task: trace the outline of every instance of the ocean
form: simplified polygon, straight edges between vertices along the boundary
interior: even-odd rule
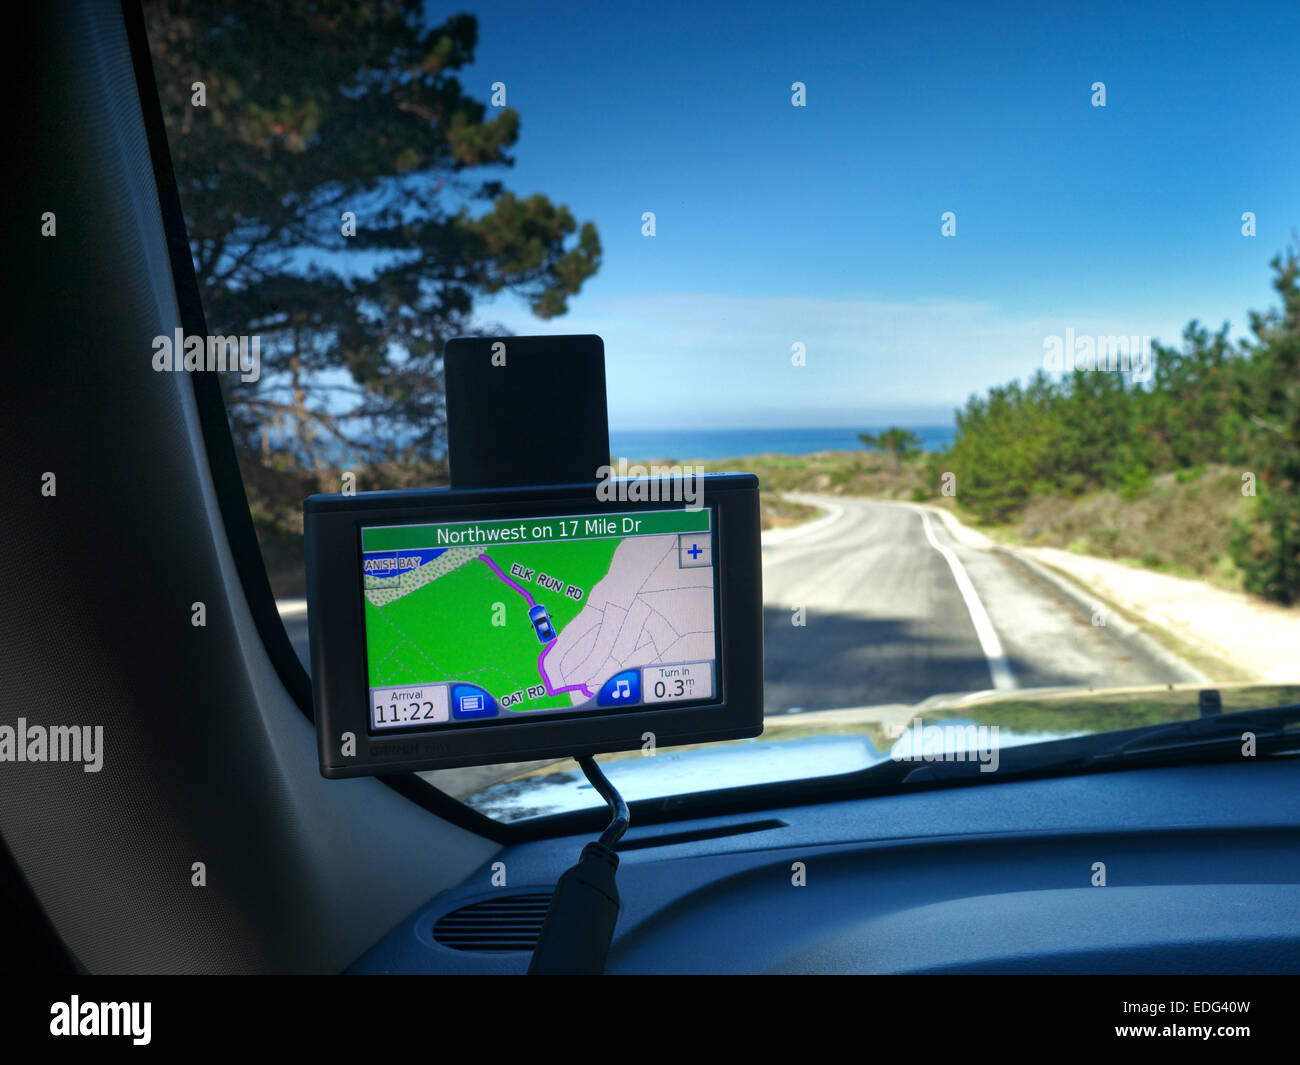
[[[632,462],[652,460],[713,460],[771,453],[799,455],[829,450],[859,450],[862,446],[856,435],[861,432],[879,432],[887,426],[857,426],[853,427],[829,427],[651,430],[610,430],[610,443],[612,455]],[[925,451],[940,452],[951,444],[955,434],[954,426],[904,426],[917,434]]]

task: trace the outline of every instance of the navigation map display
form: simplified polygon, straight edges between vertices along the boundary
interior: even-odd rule
[[[441,523],[364,526],[360,529],[365,648],[371,734],[512,722],[538,717],[655,709],[710,702],[718,697],[718,631],[713,510],[708,506],[698,509],[644,510]]]

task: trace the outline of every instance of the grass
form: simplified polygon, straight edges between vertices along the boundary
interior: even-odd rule
[[[760,512],[761,530],[766,530],[804,523],[818,516],[821,512],[819,508],[787,500],[777,494],[767,497],[760,497]]]
[[[985,527],[975,520],[969,524],[1008,543],[1059,548],[1176,576],[1198,579],[1229,591],[1242,591],[1242,575],[1229,556],[1228,547],[1234,519],[1244,519],[1251,501],[1240,494],[1239,470],[1210,465],[1156,476],[1144,492],[1128,500],[1118,491],[1096,491],[1077,498],[1047,497],[1033,500],[1018,521],[1006,526]]]
[[[866,496],[886,499],[911,500],[917,490],[926,491],[926,468],[920,455],[898,460],[864,451],[827,451],[804,456],[763,455],[701,463],[708,472],[751,472],[759,477],[762,492],[771,495],[787,492],[803,492],[829,495]]]

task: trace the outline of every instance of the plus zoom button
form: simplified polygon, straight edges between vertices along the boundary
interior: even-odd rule
[[[706,567],[711,566],[711,539],[708,533],[698,534],[679,534],[679,567],[686,568]]]

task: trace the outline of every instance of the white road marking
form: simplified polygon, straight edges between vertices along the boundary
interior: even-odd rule
[[[924,532],[931,546],[943,556],[949,565],[960,593],[967,607],[979,641],[988,663],[995,690],[1012,690],[1018,686],[1007,661],[999,639],[988,615],[966,571],[955,553],[938,542],[934,535],[928,512],[922,511],[921,515]]]

